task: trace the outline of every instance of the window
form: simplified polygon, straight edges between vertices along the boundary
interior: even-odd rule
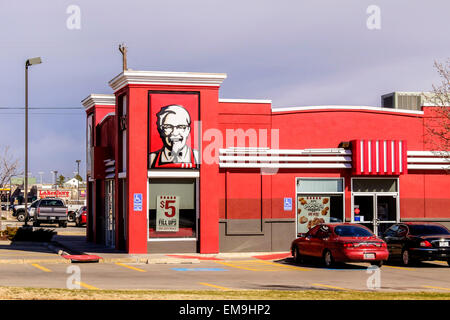
[[[48,206],[59,206],[63,207],[64,205],[62,201],[60,200],[41,200],[41,206],[47,207]]]
[[[404,225],[400,225],[398,228],[397,235],[398,237],[402,237],[406,236],[407,232],[408,232],[408,228],[405,226]]]
[[[450,234],[449,230],[441,226],[435,225],[411,225],[409,226],[411,235],[448,235]]]
[[[297,194],[297,233],[305,233],[316,225],[321,223],[340,222],[344,220],[344,178],[297,178],[296,186]]]
[[[338,226],[334,228],[334,230],[335,234],[339,236],[346,237],[370,237],[374,235],[368,230],[364,228],[356,226]]]
[[[197,238],[197,229],[196,190],[196,179],[177,179],[149,179],[149,239],[160,238]]]
[[[397,183],[397,179],[353,179],[353,192],[397,192],[398,190]]]

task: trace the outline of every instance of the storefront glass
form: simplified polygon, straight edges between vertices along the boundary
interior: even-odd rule
[[[321,223],[338,222],[342,222],[344,218],[344,182],[342,178],[332,179],[323,179],[297,178],[297,233],[305,233],[316,225]]]
[[[352,222],[361,224],[372,230],[375,234],[380,235],[391,226],[398,221],[398,195],[398,180],[389,178],[385,179],[372,178],[372,179],[356,178],[352,180]]]
[[[149,239],[164,238],[197,238],[197,215],[195,195],[196,183],[196,179],[149,179]]]

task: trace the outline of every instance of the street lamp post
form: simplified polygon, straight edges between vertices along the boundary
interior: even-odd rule
[[[42,63],[40,56],[35,58],[32,58],[27,60],[25,64],[25,172],[24,187],[25,205],[25,209],[28,216],[28,68],[29,66]],[[26,217],[24,226],[28,226],[27,221],[28,220]]]

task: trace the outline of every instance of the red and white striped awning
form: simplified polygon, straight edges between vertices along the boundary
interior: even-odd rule
[[[352,140],[352,147],[353,161],[352,166],[355,175],[398,175],[407,173],[408,167],[407,148],[406,141],[402,140]]]

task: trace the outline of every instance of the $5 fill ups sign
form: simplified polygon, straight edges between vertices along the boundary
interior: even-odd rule
[[[156,223],[156,232],[179,232],[179,196],[161,195],[157,197]]]

